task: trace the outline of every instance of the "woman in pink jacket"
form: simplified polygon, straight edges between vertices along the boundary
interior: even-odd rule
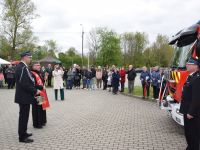
[[[97,87],[98,89],[101,88],[102,84],[102,71],[100,66],[99,65],[96,71],[96,75]]]

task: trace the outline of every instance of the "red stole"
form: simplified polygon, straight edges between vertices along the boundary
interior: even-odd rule
[[[43,111],[44,110],[46,110],[46,108],[50,107],[48,99],[46,92],[46,90],[44,87],[42,91],[41,89],[40,96],[41,96],[45,99],[44,100],[42,104]],[[39,85],[44,86],[42,79],[40,77],[36,72],[32,71],[32,72],[35,77],[36,81],[36,85]]]

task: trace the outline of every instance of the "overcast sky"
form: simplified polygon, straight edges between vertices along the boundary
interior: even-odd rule
[[[200,18],[200,0],[33,0],[37,8],[36,13],[40,16],[34,20],[32,24],[35,35],[39,37],[41,45],[46,40],[52,39],[57,41],[58,45],[65,51],[72,46],[76,48],[81,53],[81,34],[82,28],[79,24],[83,24],[85,35],[85,39],[86,39],[87,34],[92,28],[97,27],[107,27],[114,30],[118,33],[129,32],[145,32],[148,34],[150,42],[153,42],[155,39],[157,34],[164,34],[170,37],[176,33],[181,29],[185,27],[189,26],[197,22]],[[84,52],[87,53],[87,45],[85,40],[84,43]]]

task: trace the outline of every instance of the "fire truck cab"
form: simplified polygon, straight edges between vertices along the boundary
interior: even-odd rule
[[[166,95],[160,97],[160,108],[163,109],[167,110],[174,120],[179,124],[183,126],[184,126],[183,114],[179,113],[180,106],[182,94],[182,90],[184,83],[185,83],[188,76],[188,73],[186,69],[186,63],[190,57],[195,57],[193,58],[199,59],[200,57],[200,21],[195,24],[189,27],[178,32],[172,39],[172,40],[168,43],[174,47],[174,54],[170,64],[170,67],[168,71],[168,75],[163,77],[161,85],[161,89],[162,88],[162,84],[164,80],[166,81],[164,93],[163,91],[162,95]],[[165,99],[161,98],[163,97],[167,97]]]

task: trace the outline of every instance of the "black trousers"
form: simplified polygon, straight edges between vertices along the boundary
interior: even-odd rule
[[[103,80],[103,90],[106,90],[107,88],[107,80]]]
[[[146,96],[149,97],[149,85],[143,84],[142,83],[143,93],[143,97],[145,97],[144,92],[145,92],[145,88],[146,88]],[[146,86],[147,87],[145,87],[145,86]]]
[[[121,84],[121,92],[124,92],[124,82],[120,82]]]
[[[159,88],[157,86],[153,86],[153,98],[157,99],[159,95]]]
[[[35,99],[35,101],[32,105],[32,113],[33,125],[34,127],[38,127],[42,126],[43,122],[42,117],[42,113],[43,109],[42,111],[42,105],[38,105],[36,101]]]
[[[52,77],[48,77],[48,86],[51,86],[51,83]]]
[[[14,78],[8,78],[7,81],[8,85],[8,89],[12,89],[14,85]]]
[[[111,91],[115,94],[117,94],[119,88],[117,87],[119,86],[113,86],[113,91]]]
[[[186,150],[200,150],[200,116],[196,116],[192,119],[187,119],[187,117],[185,113],[184,115],[184,125],[185,135],[188,146]]]
[[[30,104],[19,104],[19,118],[18,129],[19,139],[22,140],[26,138],[27,128],[28,121],[29,117]]]

